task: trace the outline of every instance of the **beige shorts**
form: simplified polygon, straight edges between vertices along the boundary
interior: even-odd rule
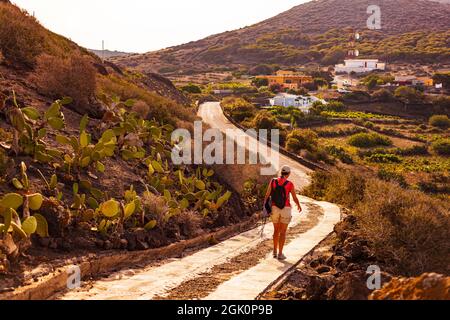
[[[273,223],[279,223],[288,224],[291,222],[292,218],[292,208],[290,207],[286,207],[283,209],[279,209],[278,207],[274,206],[272,208],[272,214],[271,218]]]

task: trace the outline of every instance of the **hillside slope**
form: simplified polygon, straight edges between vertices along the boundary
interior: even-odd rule
[[[404,61],[448,61],[450,54],[448,40],[450,33],[450,5],[421,0],[318,0],[302,4],[276,16],[251,26],[211,36],[201,40],[142,55],[130,55],[112,59],[120,65],[147,71],[159,71],[164,73],[200,71],[226,67],[234,68],[238,65],[251,66],[261,63],[288,65],[304,64],[310,62],[320,62],[325,65],[332,64],[345,56],[346,48],[353,29],[362,33],[362,41],[359,46],[361,54],[365,56],[378,56],[386,59]],[[381,7],[382,30],[370,31],[365,25],[369,16],[366,11],[369,5],[375,4]]]
[[[73,42],[44,28],[35,18],[7,1],[0,0],[0,293],[6,287],[20,286],[28,279],[22,275],[35,266],[63,263],[64,259],[105,250],[142,250],[164,246],[182,240],[190,239],[215,229],[250,219],[253,213],[240,198],[210,167],[173,164],[171,134],[177,128],[192,128],[192,122],[197,119],[194,108],[183,104],[188,102],[169,80],[157,74],[144,74],[121,69],[110,62],[103,63],[97,56]]]

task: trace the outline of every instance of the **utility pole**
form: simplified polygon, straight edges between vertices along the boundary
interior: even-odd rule
[[[102,40],[102,61],[104,64],[105,56],[105,48],[104,44],[105,44],[104,40]]]

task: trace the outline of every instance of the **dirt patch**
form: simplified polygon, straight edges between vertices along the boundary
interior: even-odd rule
[[[196,278],[183,283],[169,292],[167,296],[159,296],[154,299],[167,300],[187,300],[200,299],[206,297],[220,285],[230,279],[234,276],[258,264],[261,259],[265,258],[267,254],[273,250],[273,243],[271,239],[262,242],[255,248],[238,256],[223,264],[215,266],[208,272],[202,274]],[[303,222],[289,230],[286,242],[289,243],[299,235],[306,232],[316,225],[323,216],[323,210],[317,205],[309,203],[305,205],[308,206],[309,212],[307,221]]]

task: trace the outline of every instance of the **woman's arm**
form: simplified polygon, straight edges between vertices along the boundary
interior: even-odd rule
[[[264,205],[265,205],[268,199],[271,195],[272,191],[272,180],[269,184],[268,188],[266,192],[266,194],[264,200]]]
[[[291,193],[291,194],[296,205],[300,213],[301,211],[302,213],[302,208],[300,204],[299,200],[295,191],[295,188],[292,188]]]

